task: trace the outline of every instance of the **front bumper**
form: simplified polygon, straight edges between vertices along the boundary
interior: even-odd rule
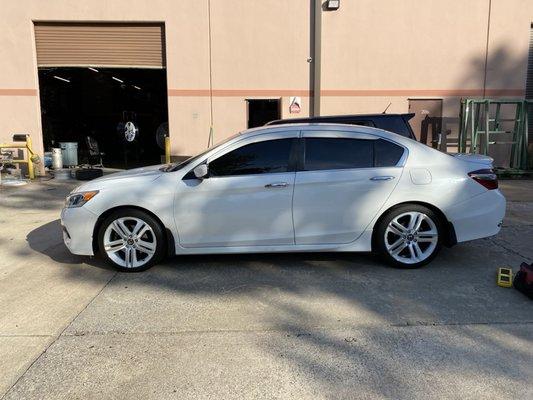
[[[93,231],[98,218],[95,214],[86,209],[83,207],[69,208],[64,208],[61,212],[61,223],[63,231],[63,239],[65,244],[71,253],[78,255],[94,255],[92,243],[93,241]]]
[[[505,198],[499,190],[489,190],[487,192],[455,205],[445,212],[449,220],[453,224],[458,242],[463,242],[495,235],[500,231],[502,222],[505,215],[506,207],[506,202]]]

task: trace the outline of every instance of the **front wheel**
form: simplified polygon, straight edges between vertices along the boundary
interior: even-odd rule
[[[440,219],[433,211],[426,207],[412,204],[400,206],[387,214],[380,222],[377,228],[375,239],[376,249],[387,262],[395,267],[408,268],[416,268],[425,265],[434,259],[441,247],[442,227]]]
[[[159,223],[152,217],[148,214],[142,211],[134,209],[123,209],[114,212],[104,220],[99,230],[98,241],[100,251],[104,258],[118,270],[126,272],[134,272],[146,270],[162,258],[165,252],[164,237],[163,231]]]

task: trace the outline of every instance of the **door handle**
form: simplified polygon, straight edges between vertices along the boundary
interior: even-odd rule
[[[275,182],[277,183],[272,183],[265,185],[265,188],[283,188],[288,186],[288,183],[286,182]]]
[[[370,178],[370,180],[375,181],[387,181],[391,180],[395,178],[394,176],[377,176]]]

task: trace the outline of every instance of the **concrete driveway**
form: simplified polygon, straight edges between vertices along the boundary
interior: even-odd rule
[[[115,273],[98,260],[70,255],[62,243],[58,216],[65,194],[77,184],[48,181],[22,187],[0,189],[0,398],[5,399],[58,399],[127,398],[160,399],[211,398],[215,399],[430,398],[533,398],[533,303],[517,291],[495,286],[496,267],[507,265],[517,267],[523,260],[533,261],[533,181],[504,181],[501,186],[509,197],[508,212],[501,235],[443,250],[439,258],[426,268],[412,271],[391,269],[367,254],[309,254],[181,257],[172,259],[142,274]]]

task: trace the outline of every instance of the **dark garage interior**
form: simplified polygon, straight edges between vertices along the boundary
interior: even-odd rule
[[[91,137],[97,142],[100,152],[104,153],[103,166],[111,168],[123,168],[127,169],[161,163],[161,157],[164,153],[164,135],[168,133],[168,117],[166,71],[162,69],[62,67],[56,68],[39,68],[39,78],[43,136],[45,151],[50,151],[52,147],[59,147],[58,142],[78,142],[78,163],[89,163],[87,137]]]

